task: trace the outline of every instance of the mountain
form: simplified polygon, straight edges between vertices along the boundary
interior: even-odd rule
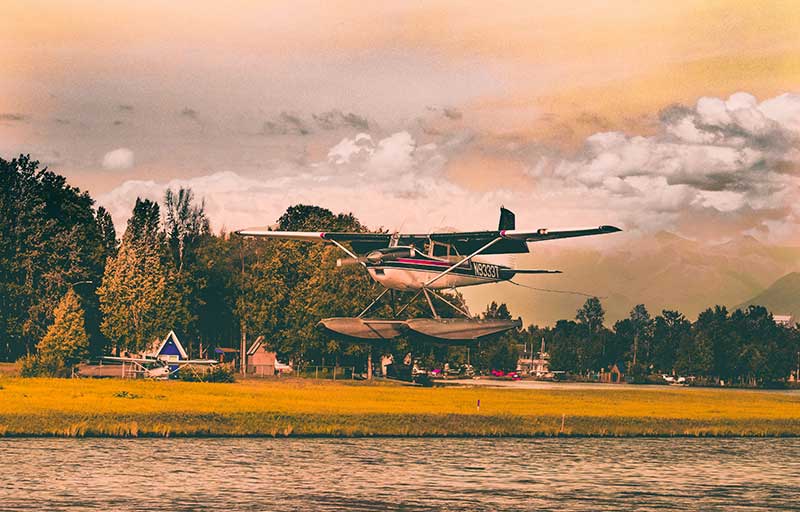
[[[580,243],[567,246],[552,242],[529,245],[533,253],[518,256],[515,264],[520,268],[545,268],[562,270],[564,274],[528,276],[519,276],[514,280],[524,285],[558,291],[544,292],[507,284],[462,289],[466,299],[476,313],[492,300],[505,301],[514,315],[522,315],[524,322],[551,326],[559,319],[575,317],[575,311],[586,301],[586,296],[562,292],[579,292],[601,297],[606,310],[608,324],[625,317],[636,304],[643,302],[654,316],[664,309],[677,309],[693,320],[704,308],[717,304],[734,307],[763,292],[776,280],[791,272],[800,271],[800,247],[786,247],[766,245],[751,237],[742,237],[720,244],[712,244],[690,240],[668,232],[661,232],[647,237],[621,236],[616,246],[603,249],[586,249],[590,244]]]
[[[772,313],[778,315],[783,315],[787,314],[791,315],[796,319],[800,319],[800,272],[792,272],[780,278],[765,290],[749,300],[740,305],[740,307],[745,307],[749,305],[760,305],[765,307]]]

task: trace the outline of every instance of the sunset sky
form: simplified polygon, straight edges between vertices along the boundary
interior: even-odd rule
[[[215,230],[272,224],[288,205],[303,202],[352,213],[370,226],[426,232],[446,226],[471,230],[494,227],[501,203],[516,211],[520,228],[615,224],[626,229],[626,238],[668,229],[688,237],[723,241],[746,233],[771,243],[800,244],[798,193],[800,107],[800,2],[712,1],[630,2],[611,1],[511,2],[273,2],[230,0],[226,2],[9,1],[3,3],[4,30],[0,31],[0,157],[29,153],[89,192],[123,225],[137,195],[160,200],[166,187],[190,186],[204,199]]]

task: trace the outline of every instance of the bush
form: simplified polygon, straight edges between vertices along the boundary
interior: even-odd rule
[[[661,374],[650,374],[645,377],[643,382],[644,384],[659,385],[666,385],[668,384]]]
[[[27,355],[17,360],[17,367],[19,374],[23,377],[35,377],[39,375],[39,358],[35,355]]]
[[[224,365],[215,365],[208,369],[200,369],[197,371],[192,371],[192,368],[185,366],[178,371],[178,379],[187,382],[206,382],[229,383],[234,382],[234,371],[231,367]]]
[[[21,358],[17,361],[18,370],[22,377],[69,377],[71,372],[60,358],[54,355],[47,355],[37,354],[35,355],[28,355]]]

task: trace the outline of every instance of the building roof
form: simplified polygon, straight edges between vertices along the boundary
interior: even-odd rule
[[[238,353],[239,351],[238,349],[223,347],[217,347],[214,349],[215,353],[221,354],[222,353]]]
[[[792,315],[773,315],[773,318],[776,323],[791,323],[792,321]]]
[[[264,340],[264,336],[262,335],[263,336],[258,336],[248,349],[246,353],[247,355],[251,355],[255,354],[258,349],[262,346]]]
[[[153,356],[157,357],[165,353],[164,350],[173,345],[177,350],[178,354],[181,359],[188,359],[188,356],[181,344],[174,331],[172,329],[152,354]]]

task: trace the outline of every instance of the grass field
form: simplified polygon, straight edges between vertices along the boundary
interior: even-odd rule
[[[0,378],[0,436],[342,436],[730,436],[800,436],[800,392],[781,392],[684,388],[558,389],[435,388],[418,388],[386,383],[339,383],[297,379],[239,382],[232,384],[106,380]]]

